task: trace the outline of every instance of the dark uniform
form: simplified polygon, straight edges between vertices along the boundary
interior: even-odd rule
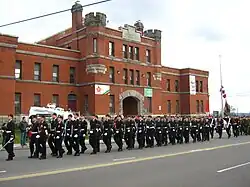
[[[40,135],[39,134],[39,124],[35,115],[34,117],[33,115],[32,119],[32,123],[30,131],[31,131],[31,135],[29,145],[30,150],[30,154],[29,158],[38,158],[39,156],[39,151],[40,147],[39,142]]]
[[[50,147],[52,153],[50,154],[53,156],[57,156],[55,146],[55,129],[57,125],[57,121],[56,117],[57,115],[55,112],[52,116],[51,123],[49,131],[48,142],[49,147]]]
[[[192,119],[191,122],[191,136],[193,140],[193,142],[194,144],[197,140],[197,136],[199,132],[198,125],[198,121],[194,119]]]
[[[68,121],[67,119],[65,127],[66,128],[65,132],[64,143],[67,150],[67,155],[72,155],[72,143],[73,139],[72,138],[73,128],[73,124],[74,122],[72,120],[73,115],[72,117],[71,113],[68,117]]]
[[[6,161],[11,161],[15,157],[14,150],[14,146],[15,130],[15,124],[13,120],[13,115],[9,115],[9,120],[6,125],[1,128],[4,130],[5,136],[5,148],[8,154],[8,159],[7,157]]]
[[[80,120],[80,134],[79,141],[81,148],[81,154],[85,154],[84,153],[87,149],[86,145],[85,144],[85,139],[87,135],[87,128],[88,124],[86,120],[82,118]]]
[[[157,117],[155,124],[156,124],[155,137],[157,146],[159,147],[162,146],[162,123],[160,119],[160,117]]]
[[[203,140],[205,141],[209,141],[210,139],[210,127],[211,129],[210,124],[211,126],[209,119],[205,119],[204,126],[204,135]]]
[[[71,135],[72,133],[72,145],[71,145],[75,152],[74,156],[80,156],[79,142],[80,128],[80,123],[79,119],[77,119],[71,122],[73,123],[72,126],[73,124]]]
[[[224,120],[221,118],[219,119],[218,120],[216,128],[216,131],[219,135],[219,139],[223,138],[222,137],[222,135],[224,124]]]
[[[124,125],[123,121],[122,121],[120,116],[119,115],[115,121],[114,126],[114,140],[116,143],[118,147],[118,151],[122,151],[123,145],[123,139]]]
[[[154,143],[155,127],[155,122],[153,121],[151,116],[149,116],[148,120],[146,122],[146,142],[147,146],[145,147],[149,147],[153,148],[154,147]]]
[[[177,129],[177,134],[176,138],[177,136],[177,141],[179,144],[183,144],[183,136],[184,126],[184,122],[182,120],[178,119],[177,121],[176,119]]]
[[[55,154],[58,155],[57,158],[61,158],[63,157],[63,153],[65,152],[63,148],[62,147],[63,136],[64,130],[64,124],[62,120],[63,120],[61,116],[58,116],[58,120],[56,124],[55,131],[55,150],[56,150]]]
[[[166,118],[162,118],[161,120],[163,129],[162,132],[163,130],[162,137],[162,142],[164,146],[167,146],[168,145],[168,141],[169,127],[168,123],[169,123]]]
[[[43,115],[41,118],[41,122],[39,124],[39,135],[40,137],[38,139],[39,147],[39,151],[41,154],[40,159],[46,159],[46,152],[47,148],[46,147],[46,143],[48,136],[48,125],[45,120],[45,118]]]
[[[183,136],[185,140],[185,143],[189,143],[189,139],[190,135],[189,137],[190,131],[190,121],[188,119],[184,119],[183,126],[184,130],[183,131]]]
[[[99,136],[98,138],[99,134],[99,129],[100,121],[98,121],[96,115],[90,122],[89,140],[89,144],[90,144],[93,150],[91,153],[91,154],[95,154],[98,152],[98,148],[99,144],[98,146]]]
[[[103,141],[106,146],[106,150],[105,153],[109,153],[111,151],[112,147],[111,139],[112,137],[113,125],[113,121],[111,120],[109,115],[106,115],[106,118],[103,123]]]
[[[176,122],[173,117],[170,122],[170,126],[169,135],[170,143],[173,145],[177,144],[176,143],[176,133],[177,129]]]
[[[136,120],[137,128],[137,140],[139,147],[139,149],[143,149],[145,145],[145,123],[144,121],[140,116],[138,120]]]
[[[133,139],[134,133],[133,129],[134,130],[133,128],[134,124],[132,123],[134,123],[131,118],[127,118],[129,119],[125,122],[125,136],[124,136],[128,151],[129,149],[130,151],[133,147]]]

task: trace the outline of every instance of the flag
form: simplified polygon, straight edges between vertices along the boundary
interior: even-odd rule
[[[229,116],[230,112],[230,106],[227,101],[227,99],[225,103],[224,112],[225,116]]]
[[[226,99],[226,94],[225,90],[223,86],[221,86],[220,91],[223,98]]]

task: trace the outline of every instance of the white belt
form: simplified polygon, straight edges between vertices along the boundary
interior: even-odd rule
[[[62,131],[57,131],[55,132],[60,133]]]
[[[74,129],[74,131],[78,131],[78,129]]]
[[[6,133],[11,133],[11,131],[6,131]]]
[[[38,134],[38,132],[31,132],[31,134]]]

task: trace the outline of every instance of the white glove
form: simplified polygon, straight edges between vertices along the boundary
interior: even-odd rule
[[[56,139],[59,139],[61,137],[57,136],[56,135]]]
[[[74,138],[77,138],[79,136],[76,134],[75,133]]]
[[[36,137],[37,139],[40,138],[40,135],[37,135]]]

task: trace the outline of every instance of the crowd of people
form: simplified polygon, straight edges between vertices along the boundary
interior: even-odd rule
[[[213,138],[215,133],[218,133],[218,137],[222,138],[224,128],[229,139],[233,133],[234,138],[243,135],[250,135],[250,120],[245,117],[218,118],[208,117],[174,117],[162,116],[164,117],[140,116],[123,118],[122,116],[117,116],[113,119],[109,114],[99,120],[98,116],[93,116],[89,121],[84,117],[76,113],[73,115],[69,114],[68,119],[63,119],[63,117],[53,114],[49,123],[46,120],[45,116],[31,116],[31,125],[24,124],[25,120],[22,121],[19,126],[22,136],[22,140],[26,136],[25,133],[28,132],[30,154],[29,158],[47,159],[47,150],[46,146],[48,142],[52,157],[62,158],[64,154],[78,156],[85,153],[87,149],[85,143],[87,138],[92,149],[91,154],[97,154],[100,150],[100,141],[102,140],[106,147],[105,153],[111,152],[112,148],[112,137],[117,145],[119,152],[124,150],[124,141],[125,139],[126,149],[131,150],[135,148],[136,140],[138,144],[138,149],[158,147],[163,146],[187,143],[191,141],[195,142],[208,141]],[[15,156],[14,152],[15,126],[13,119],[13,115],[9,115],[8,122],[3,125],[2,129],[5,135],[4,147],[8,153],[7,161],[13,160]],[[66,150],[62,147],[64,142]],[[22,146],[26,143],[21,142]]]

